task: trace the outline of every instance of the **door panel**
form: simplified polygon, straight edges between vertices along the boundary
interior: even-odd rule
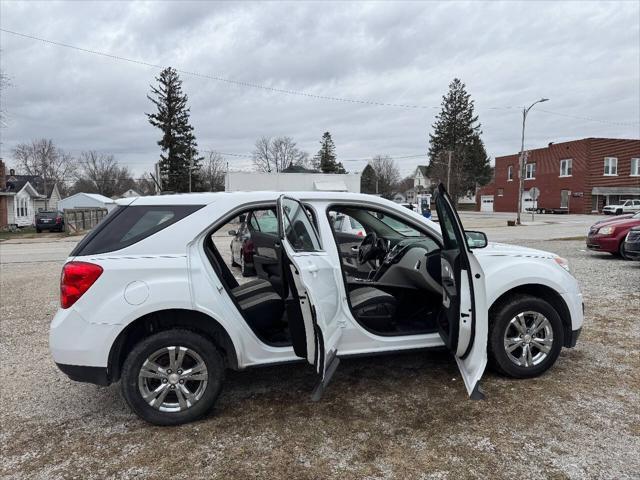
[[[278,209],[283,255],[286,256],[285,263],[289,267],[293,284],[289,286],[294,290],[298,298],[306,342],[306,360],[315,367],[321,379],[315,394],[321,392],[329,380],[338,363],[337,347],[342,331],[339,319],[341,301],[339,284],[342,280],[340,269],[335,259],[322,249],[317,233],[302,204],[296,200],[282,195],[278,201]]]
[[[446,346],[454,355],[468,392],[474,398],[482,398],[478,383],[486,367],[487,355],[488,316],[484,280],[484,273],[477,260],[467,245],[463,228],[452,202],[442,184],[439,184],[436,205],[443,238],[443,247],[441,251],[441,269],[443,292],[443,312],[439,319],[439,332]]]

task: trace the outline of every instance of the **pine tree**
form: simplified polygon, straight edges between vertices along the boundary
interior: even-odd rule
[[[433,132],[429,134],[429,156],[430,162],[428,170],[429,177],[434,180],[450,184],[450,195],[455,200],[467,194],[474,193],[477,185],[484,185],[490,181],[490,165],[483,143],[480,137],[482,133],[480,124],[474,112],[474,103],[462,82],[456,78],[450,83],[448,93],[443,96],[441,110],[432,126]],[[451,151],[451,168],[448,167],[449,153]]]
[[[368,165],[363,169],[361,176],[361,193],[373,194],[376,193],[376,176],[375,172],[373,168],[370,164],[366,164]]]
[[[188,97],[182,90],[182,82],[174,68],[169,67],[164,69],[156,79],[158,86],[151,86],[151,94],[146,97],[157,107],[157,113],[146,114],[150,123],[162,131],[162,137],[158,144],[163,152],[160,156],[160,173],[164,190],[179,192],[187,192],[194,189],[197,182],[197,175],[202,158],[198,153],[196,139],[192,127],[189,122],[190,110],[187,106]]]
[[[325,132],[320,142],[321,148],[314,159],[317,166],[323,173],[330,173],[343,174],[347,172],[341,162],[337,162],[334,143],[329,132]]]

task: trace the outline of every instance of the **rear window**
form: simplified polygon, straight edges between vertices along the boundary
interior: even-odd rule
[[[201,208],[203,205],[184,205],[170,206],[165,205],[161,206],[120,206],[111,211],[77,246],[69,255],[74,256],[89,255],[116,251],[136,243],[175,223]]]
[[[38,212],[36,216],[36,217],[41,218],[57,218],[58,216],[62,216],[58,213],[60,212]]]

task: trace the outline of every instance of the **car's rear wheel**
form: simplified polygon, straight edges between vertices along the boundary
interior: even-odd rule
[[[135,413],[145,421],[158,425],[176,425],[191,422],[203,416],[212,408],[220,393],[224,376],[224,363],[222,357],[214,344],[206,338],[196,333],[180,329],[175,329],[157,333],[142,340],[134,347],[125,360],[122,372],[122,390],[124,398]]]
[[[251,269],[247,266],[245,260],[244,253],[242,250],[240,253],[240,264],[241,272],[243,277],[247,277],[251,275],[252,273]]]
[[[489,360],[494,369],[503,374],[516,378],[530,378],[540,375],[554,364],[564,343],[562,322],[557,312],[549,303],[539,298],[527,295],[517,295],[498,306],[491,314],[491,327],[489,335]]]
[[[623,213],[622,210],[623,209],[617,209],[615,213],[617,214],[615,215],[621,215]]]
[[[235,267],[238,267],[239,265],[235,260],[233,250],[233,242],[230,247],[231,255],[231,265]]]

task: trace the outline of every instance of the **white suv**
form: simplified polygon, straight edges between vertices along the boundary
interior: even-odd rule
[[[618,215],[626,213],[635,213],[640,211],[640,199],[638,200],[630,200],[622,201],[618,204],[608,205],[603,207],[602,214],[613,214]]]
[[[275,192],[210,193],[125,199],[76,247],[62,269],[60,309],[51,323],[50,346],[54,361],[71,379],[105,385],[120,380],[125,400],[138,415],[151,423],[167,425],[192,421],[209,411],[220,393],[226,368],[238,369],[303,359],[313,366],[318,382],[311,397],[318,400],[343,356],[446,347],[453,354],[471,398],[483,398],[478,385],[488,360],[500,373],[519,378],[538,376],[555,362],[562,347],[574,347],[583,322],[582,294],[564,259],[543,251],[488,243],[481,232],[465,232],[445,190],[440,185],[436,203],[441,226],[397,204],[374,196],[344,193],[302,192],[285,196]],[[277,213],[277,225],[249,223],[258,279],[240,285],[241,276],[228,267],[221,253],[228,245],[224,225],[241,215],[262,210]],[[366,232],[366,236],[332,230],[332,220],[342,215],[355,219]]]

